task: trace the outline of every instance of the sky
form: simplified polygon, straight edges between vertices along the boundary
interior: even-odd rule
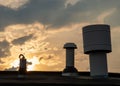
[[[27,71],[61,71],[65,68],[66,64],[65,62],[66,58],[65,54],[66,54],[65,50],[63,47],[65,43],[71,42],[76,44],[77,45],[77,49],[75,49],[75,57],[74,55],[75,66],[78,71],[90,71],[89,56],[89,55],[84,54],[83,49],[82,28],[85,26],[95,24],[106,24],[110,25],[111,37],[112,48],[112,52],[108,53],[107,52],[107,57],[108,71],[111,72],[119,72],[120,74],[120,44],[119,46],[120,40],[120,15],[119,17],[120,12],[119,7],[120,9],[120,0],[0,0],[0,70],[3,71],[14,71],[18,70],[19,62],[19,54],[24,54],[28,62],[28,67]]]

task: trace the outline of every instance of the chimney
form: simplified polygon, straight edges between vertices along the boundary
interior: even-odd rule
[[[64,47],[66,50],[66,68],[63,70],[62,75],[65,76],[78,76],[78,72],[76,68],[74,66],[74,49],[77,49],[77,46],[73,43],[66,43],[64,46]]]
[[[97,24],[95,25],[90,25],[83,27],[83,42],[84,50],[84,54],[89,54],[90,66],[90,75],[95,78],[107,78],[108,76],[107,58],[106,52],[107,53],[111,52],[111,41],[110,30],[110,26],[105,24]]]

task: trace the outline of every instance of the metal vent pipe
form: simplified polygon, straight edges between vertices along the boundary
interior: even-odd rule
[[[77,76],[78,75],[78,71],[77,70],[74,66],[74,49],[78,48],[77,47],[74,43],[66,43],[64,46],[64,47],[66,50],[66,67],[63,71],[62,75],[65,76]]]

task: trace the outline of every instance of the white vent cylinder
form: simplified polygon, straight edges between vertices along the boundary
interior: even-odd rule
[[[90,58],[89,61],[90,59],[90,74],[92,77],[96,77],[99,78],[99,77],[103,78],[108,76],[107,60],[106,52],[107,53],[111,52],[111,41],[110,30],[110,26],[105,24],[98,24],[94,25],[90,25],[83,27],[83,40],[84,52],[85,54],[89,54]]]
[[[90,59],[89,57],[90,63],[90,71],[91,69],[90,74],[91,76],[97,78],[97,77],[100,78],[104,78],[108,77],[108,73],[107,62],[107,58],[105,57],[107,57],[105,52],[98,52],[94,53],[90,53]]]
[[[110,26],[108,25],[103,24],[100,24],[96,25],[90,25],[83,27],[83,37],[84,51],[85,54],[89,54],[91,52],[96,51],[94,52],[99,51],[111,52],[111,41],[110,30]]]

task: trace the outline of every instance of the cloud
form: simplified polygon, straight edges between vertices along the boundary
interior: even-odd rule
[[[117,7],[116,10],[113,14],[108,17],[107,18],[106,22],[107,22],[111,25],[115,27],[118,27],[120,24],[120,20],[119,22],[120,18],[119,16],[120,12],[120,9],[119,11],[120,6],[117,6],[117,3],[116,6]]]
[[[15,45],[19,45],[17,44],[21,45],[25,43],[26,41],[30,40],[33,36],[31,33],[30,35],[18,38],[13,40],[12,43]]]
[[[116,27],[111,30],[111,34],[112,48],[112,52],[108,54],[108,59],[109,71],[112,72],[110,71],[114,72],[118,72],[119,74],[120,70],[120,65],[119,67],[120,59],[119,61],[120,57],[119,59],[120,54],[119,50],[120,52],[120,43],[119,45],[120,41],[120,26],[118,27]]]
[[[102,13],[102,14],[98,16],[98,23],[103,23],[104,25],[105,21],[105,20],[108,20],[105,18],[107,18],[113,14],[116,10],[114,7],[113,9],[111,9]]]
[[[0,20],[1,29],[2,31],[4,27],[13,24],[29,24],[33,23],[37,21],[47,26],[51,27],[55,27],[55,28],[64,26],[69,25],[74,23],[87,22],[91,22],[95,19],[102,13],[109,9],[115,8],[118,9],[120,0],[113,1],[111,0],[89,0],[91,1],[85,0],[77,0],[75,4],[73,5],[71,5],[66,8],[65,6],[66,0],[29,0],[29,3],[24,4],[24,6],[21,6],[21,8],[17,10],[13,10],[7,7],[1,6],[0,7],[0,15],[1,13]],[[119,18],[119,11],[117,11],[116,14],[110,16],[116,17],[114,18]],[[113,20],[112,21],[111,17],[109,22],[112,22]],[[108,18],[105,22],[107,23],[109,19]],[[114,21],[115,23],[117,20]]]
[[[11,47],[9,43],[10,42],[8,42],[5,40],[4,40],[0,42],[0,57],[5,57],[11,55],[10,51],[10,47]]]
[[[22,6],[22,5],[26,4],[29,0],[6,0],[8,1],[4,0],[0,0],[0,5],[8,7],[12,9],[16,10]]]
[[[18,71],[18,68],[16,67],[13,67],[9,68],[7,70],[7,68],[3,71]]]
[[[0,64],[3,64],[4,62],[4,60],[3,62],[0,58]]]
[[[74,5],[79,1],[81,0],[66,0],[65,6],[66,8],[70,5]]]

